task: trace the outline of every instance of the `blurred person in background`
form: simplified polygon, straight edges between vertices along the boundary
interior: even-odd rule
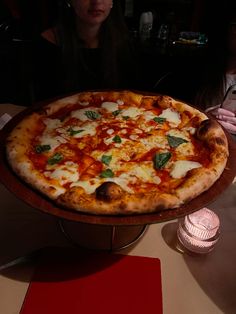
[[[38,39],[34,41],[33,50],[33,78],[35,101],[40,100],[69,93],[92,89],[139,89],[139,83],[138,81],[141,77],[139,73],[137,57],[130,40],[129,33],[124,20],[123,14],[119,0],[58,0],[58,10],[55,16],[55,20],[51,28],[44,31]]]
[[[224,108],[224,99],[228,88],[236,83],[236,2],[227,0],[219,6],[218,11],[215,9],[218,13],[214,15],[208,20],[209,26],[209,40],[208,57],[204,69],[202,77],[203,77],[200,89],[198,91],[195,100],[195,104],[203,109],[218,120],[221,125],[232,134],[236,134],[236,110],[231,110]],[[236,108],[236,102],[234,107]]]

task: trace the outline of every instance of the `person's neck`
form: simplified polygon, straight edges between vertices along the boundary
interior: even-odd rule
[[[79,37],[84,41],[86,48],[97,48],[99,44],[99,35],[100,25],[83,25],[78,22],[77,25],[77,30],[79,34]]]

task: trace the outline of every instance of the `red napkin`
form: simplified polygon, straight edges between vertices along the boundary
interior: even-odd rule
[[[153,314],[162,314],[162,303],[161,280],[160,260],[156,258],[151,258],[108,253],[102,252],[78,252],[78,250],[63,250],[59,252],[51,250],[42,256],[37,265],[32,281],[29,286],[20,314],[81,314],[89,314],[94,313],[99,314],[144,313]]]

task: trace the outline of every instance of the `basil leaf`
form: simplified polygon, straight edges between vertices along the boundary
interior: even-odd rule
[[[120,114],[122,110],[116,110],[112,112],[113,116],[115,116],[119,115],[119,112]]]
[[[36,145],[35,148],[35,152],[39,154],[49,150],[51,149],[51,146],[49,145]]]
[[[101,160],[104,164],[109,165],[112,159],[112,156],[104,155],[103,155],[101,159]]]
[[[166,118],[160,117],[157,117],[153,118],[154,121],[158,123],[163,124],[166,120]]]
[[[127,116],[123,116],[121,117],[125,120],[127,120],[131,117]]]
[[[175,148],[184,143],[187,143],[188,141],[182,138],[173,136],[167,135],[167,139],[170,146],[171,147]]]
[[[70,135],[72,136],[82,132],[85,130],[81,129],[83,130],[74,130],[71,128],[68,130]]]
[[[171,157],[172,156],[170,152],[165,152],[167,153],[156,153],[154,156],[153,160],[154,164],[154,168],[158,170],[158,169],[162,169],[164,167]]]
[[[101,115],[94,111],[85,111],[85,115],[91,120],[95,120],[99,118],[100,116]]]
[[[103,171],[102,171],[100,175],[100,177],[105,178],[110,178],[114,176],[114,174],[112,170],[111,169],[107,169]]]
[[[112,139],[113,141],[113,142],[117,143],[121,143],[122,141],[119,135],[117,135]]]
[[[56,153],[56,154],[52,156],[52,157],[47,160],[49,161],[47,161],[49,165],[53,165],[60,162],[63,158],[63,155],[60,153]]]

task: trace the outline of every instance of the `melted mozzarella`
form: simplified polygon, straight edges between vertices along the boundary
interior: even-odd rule
[[[98,124],[99,123],[95,122],[92,121],[88,123],[78,128],[79,127],[73,127],[73,130],[77,131],[81,130],[81,132],[73,135],[73,137],[77,138],[81,138],[81,137],[89,135],[92,136],[96,135],[96,129],[98,125]]]
[[[138,139],[140,137],[136,134],[132,134],[128,137],[133,141],[134,141]]]
[[[155,171],[153,168],[153,162],[151,161],[146,161],[137,166],[135,163],[133,169],[131,170],[131,174],[135,176],[141,180],[141,181],[151,183],[159,184],[160,183],[160,179],[157,175],[156,177]]]
[[[114,129],[108,129],[107,132],[108,135],[110,135],[114,133]]]
[[[103,108],[110,112],[113,112],[119,109],[118,104],[115,102],[103,102],[101,106]]]
[[[48,133],[44,134],[39,138],[39,140],[41,145],[50,145],[50,150],[55,150],[58,146],[67,142],[67,141],[64,137],[57,135],[59,136],[54,136],[54,137],[50,134],[46,134]]]
[[[126,191],[130,193],[134,192],[128,187],[129,182],[130,184],[130,179],[128,175],[124,173],[118,177],[99,179],[95,178],[88,181],[78,181],[72,184],[71,183],[71,187],[75,186],[79,186],[83,188],[84,189],[86,193],[91,194],[95,192],[95,191],[102,183],[107,182],[113,182],[117,184],[123,188]]]
[[[79,109],[71,112],[71,117],[77,118],[78,119],[82,121],[89,121],[87,120],[91,121],[92,120],[88,118],[86,114],[87,111],[92,111],[98,113],[98,108],[92,107],[86,107],[88,108]]]
[[[46,127],[43,133],[38,139],[41,145],[50,145],[50,150],[52,150],[56,149],[59,145],[67,142],[65,136],[51,134],[57,129],[61,130],[61,121],[58,119],[52,119],[48,118],[44,120]]]
[[[188,135],[187,132],[182,131],[177,129],[174,129],[170,130],[168,133],[167,131],[167,135],[168,135],[181,138],[188,141],[190,140]]]
[[[176,153],[179,155],[185,156],[194,155],[194,147],[189,136],[188,132],[183,130],[181,131],[177,129],[172,129],[167,133],[168,135],[178,137],[188,141],[187,143],[183,143],[179,145],[179,146],[175,148]]]
[[[89,104],[89,102],[88,101],[84,101],[84,102],[79,101],[79,104],[83,106],[88,106]]]
[[[185,130],[191,134],[192,135],[194,135],[196,132],[196,128],[192,127],[186,127],[182,129]]]
[[[104,179],[97,178],[86,181],[78,181],[71,184],[71,186],[79,186],[84,189],[86,193],[90,194],[95,192],[96,188],[104,182],[113,182],[119,185],[124,190],[129,193],[134,193],[133,189],[128,184],[135,184],[139,180],[145,183],[150,183],[159,184],[161,180],[158,176],[155,175],[155,170],[153,169],[152,162],[144,162],[137,166],[136,163],[125,164],[119,163],[119,170],[124,172],[117,176],[110,178],[102,178]]]
[[[101,181],[102,180],[94,178],[96,179],[92,179],[87,181],[78,181],[71,184],[70,187],[78,186],[84,189],[87,194],[91,194],[95,192],[96,188],[100,186],[101,182]]]
[[[136,118],[136,117],[141,115],[144,111],[145,110],[135,107],[131,107],[122,111],[122,116],[127,116],[132,118]]]
[[[200,163],[186,160],[182,160],[174,162],[172,169],[170,173],[171,176],[176,179],[184,177],[187,173],[189,171],[193,169],[198,168],[202,166]]]
[[[156,117],[158,116],[156,115],[151,111],[145,111],[143,114],[144,119],[147,121],[147,122],[152,120]]]
[[[44,122],[46,125],[46,129],[49,130],[53,130],[61,126],[61,121],[58,119],[54,119],[46,118],[44,121]]]
[[[135,183],[135,181],[136,181],[134,177],[133,178],[129,176],[130,175],[126,173],[122,173],[119,177],[115,177],[107,179],[106,181],[113,182],[117,184],[125,191],[129,193],[133,193],[133,190],[127,185],[130,183]]]
[[[135,163],[129,162],[131,163],[120,163],[119,167],[119,171],[123,171],[120,176],[112,178],[111,178],[113,183],[114,182],[121,186],[124,190],[130,193],[133,193],[133,190],[127,185],[131,184],[135,184],[139,179],[141,182],[148,183],[160,184],[160,179],[157,175],[156,177],[155,171],[153,168],[153,164],[150,160],[150,162],[143,162],[138,165]]]
[[[114,136],[112,137],[106,138],[103,140],[106,145],[114,144],[115,147],[120,147],[125,144],[125,142],[129,141],[128,140],[124,138],[121,138],[121,143],[118,143],[114,142],[113,138],[114,138]]]
[[[175,150],[177,154],[177,155],[186,156],[190,156],[194,155],[194,147],[191,142],[187,142],[189,143],[184,143],[178,146]]]
[[[121,160],[125,161],[129,161],[130,159],[130,155],[132,152],[132,150],[125,150],[117,148],[111,148],[105,152],[97,150],[98,151],[94,151],[91,153],[91,157],[95,158],[97,160],[101,161],[103,155],[112,156],[112,158],[110,162],[109,167],[110,168],[114,171],[118,169],[119,165],[119,163]]]
[[[124,101],[119,99],[117,101],[118,105],[123,105],[124,103]]]
[[[168,145],[167,138],[164,136],[151,135],[151,136],[145,138],[141,138],[140,141],[143,145],[145,145],[147,151],[157,147],[162,148],[166,148]]]
[[[63,185],[69,182],[75,182],[79,180],[79,178],[78,165],[72,162],[67,162],[63,165],[57,165],[56,169],[52,171],[48,171],[44,172],[45,176],[50,178],[58,180],[61,185]]]
[[[39,179],[39,175],[37,171],[34,169],[32,169],[32,164],[29,162],[22,162],[21,165],[21,173],[24,177],[28,176],[29,172],[31,173],[31,177],[35,180],[35,185],[41,189],[48,189],[48,186],[50,189],[50,183],[46,184],[46,187],[44,180]],[[65,192],[65,191],[64,187],[63,187],[58,184],[54,184],[52,185],[53,189],[51,191],[52,194],[50,195],[56,198],[57,197],[61,194]],[[40,176],[41,178],[41,175]]]
[[[179,113],[173,110],[173,109],[168,108],[164,110],[163,111],[159,116],[159,117],[164,118],[170,123],[176,125],[176,126],[180,124],[181,121]]]

